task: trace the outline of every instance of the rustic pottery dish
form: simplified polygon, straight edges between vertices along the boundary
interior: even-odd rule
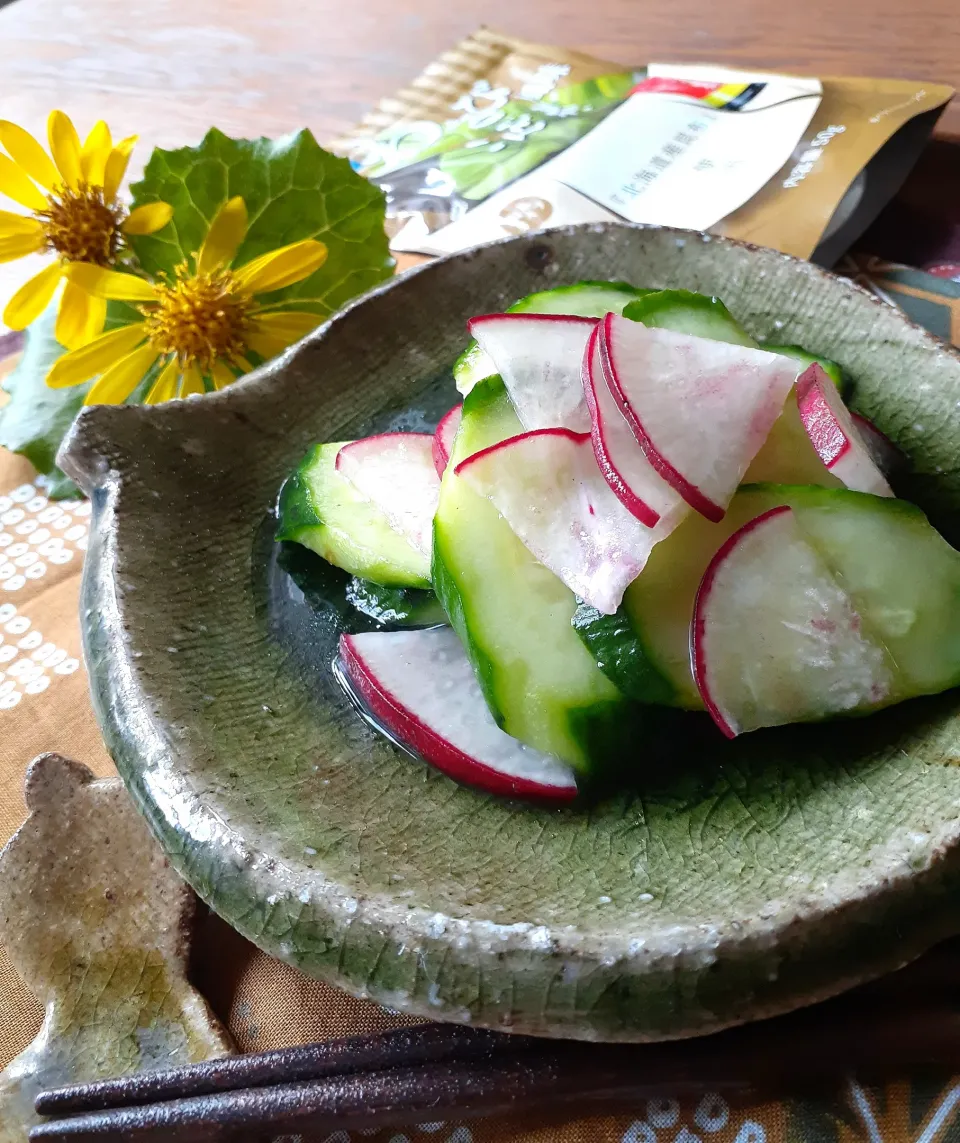
[[[196,900],[149,834],[118,778],[96,780],[88,767],[54,753],[37,757],[27,770],[24,793],[30,817],[0,853],[0,936],[20,975],[44,1006],[44,1023],[35,1040],[0,1073],[0,1143],[26,1143],[29,1128],[40,1121],[33,1101],[47,1087],[104,1079],[226,1056],[235,1051],[230,1038],[187,977]]]
[[[799,343],[840,362],[857,381],[855,403],[907,452],[914,470],[902,492],[919,503],[956,544],[960,514],[960,356],[857,287],[775,252],[679,231],[603,224],[508,240],[429,265],[376,290],[259,373],[213,397],[155,407],[96,407],[83,411],[61,461],[93,498],[95,513],[82,602],[86,653],[99,722],[126,783],[178,869],[215,910],[263,948],[304,970],[395,1008],[435,1018],[558,1036],[636,1041],[696,1034],[806,1004],[899,965],[960,926],[960,692],[909,703],[872,718],[759,732],[732,743],[689,729],[639,747],[636,789],[587,810],[542,810],[500,802],[457,785],[392,746],[358,718],[330,672],[340,620],[306,601],[272,539],[271,515],[279,484],[312,442],[429,425],[457,399],[448,370],[465,342],[465,320],[551,285],[597,277],[717,293],[754,336]]]

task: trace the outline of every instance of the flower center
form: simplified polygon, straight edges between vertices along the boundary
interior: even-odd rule
[[[183,368],[195,363],[209,373],[218,358],[234,361],[244,355],[251,315],[256,305],[252,298],[241,293],[236,276],[226,269],[191,276],[186,264],[177,267],[173,283],[156,283],[157,304],[145,312],[145,332],[152,345],[162,354],[176,354]]]
[[[121,208],[109,206],[104,202],[102,186],[91,186],[81,182],[77,188],[62,187],[47,197],[48,208],[35,214],[42,226],[49,247],[66,260],[92,263],[101,266],[110,266],[114,264],[121,239],[121,225],[124,215]]]

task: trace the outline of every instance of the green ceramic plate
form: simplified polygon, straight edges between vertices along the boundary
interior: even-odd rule
[[[560,1036],[634,1040],[696,1034],[805,1004],[899,965],[960,926],[960,692],[912,703],[867,720],[755,733],[732,744],[684,733],[653,753],[640,789],[586,812],[544,811],[499,802],[456,785],[377,737],[348,706],[330,673],[339,617],[311,607],[277,558],[269,519],[279,485],[310,444],[393,427],[423,429],[457,399],[448,369],[466,341],[464,320],[545,287],[592,277],[718,293],[754,335],[802,344],[843,364],[857,381],[856,401],[906,452],[916,467],[909,492],[947,530],[960,516],[960,356],[848,282],[769,250],[668,230],[601,224],[515,239],[440,261],[394,281],[350,308],[272,365],[219,395],[152,408],[98,407],[83,411],[61,462],[94,498],[95,518],[82,604],[85,644],[98,718],[120,771],[175,865],[213,908],[261,947],[306,971],[395,1008],[437,1018]]]

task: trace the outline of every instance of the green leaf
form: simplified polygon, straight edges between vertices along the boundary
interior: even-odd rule
[[[46,376],[53,363],[67,351],[55,338],[54,331],[58,303],[57,298],[26,330],[24,352],[16,368],[4,381],[2,387],[10,398],[0,411],[0,445],[25,457],[49,482],[47,493],[53,500],[79,496],[81,490],[56,466],[56,456],[62,441],[83,404],[84,398],[96,379],[74,387],[55,389],[46,386]],[[138,318],[139,314],[124,303],[110,302],[108,308],[105,331]],[[154,368],[128,402],[138,404],[157,373]]]
[[[53,334],[58,303],[56,299],[26,331],[24,352],[16,368],[4,381],[3,388],[10,398],[0,412],[0,445],[27,458],[40,474],[51,477],[50,497],[57,499],[79,495],[79,490],[56,465],[55,460],[59,445],[82,405],[90,384],[64,389],[52,389],[46,386],[45,377],[51,366],[65,351]]]
[[[329,251],[326,263],[306,280],[262,298],[266,301],[297,299],[298,307],[325,316],[390,276],[394,267],[384,229],[385,206],[383,192],[353,171],[350,163],[323,150],[307,129],[278,139],[235,140],[212,128],[199,146],[167,151],[156,148],[147,164],[142,181],[132,186],[133,207],[162,199],[175,209],[170,223],[156,234],[130,238],[140,264],[150,275],[171,274],[176,266],[196,254],[218,209],[232,196],[243,196],[249,214],[249,229],[233,263],[236,267],[281,246],[310,237],[325,242]]]
[[[354,172],[348,161],[326,153],[307,130],[276,140],[233,140],[213,128],[198,147],[169,151],[155,150],[146,167],[144,179],[133,187],[134,206],[161,199],[175,207],[172,221],[158,234],[131,239],[140,267],[151,275],[172,274],[176,266],[199,250],[213,217],[228,198],[241,194],[248,208],[249,229],[233,263],[238,266],[279,247],[306,238],[318,238],[328,246],[328,261],[307,280],[261,298],[265,302],[283,300],[324,317],[391,275],[393,267],[384,230],[385,203],[382,191]],[[52,478],[51,496],[75,495],[77,489],[55,465],[56,453],[92,384],[57,390],[46,387],[45,376],[56,359],[66,351],[54,338],[56,302],[28,329],[23,359],[3,385],[10,399],[0,412],[0,444],[27,457],[40,473]],[[141,319],[140,312],[124,303],[110,302],[106,329]],[[127,401],[140,404],[158,372],[154,366]]]

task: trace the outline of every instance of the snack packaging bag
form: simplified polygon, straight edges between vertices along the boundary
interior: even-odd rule
[[[707,64],[654,63],[635,70],[569,50],[524,42],[482,28],[429,66],[413,85],[382,104],[335,147],[386,192],[392,247],[396,253],[445,254],[501,237],[547,227],[617,219],[709,231],[766,245],[829,265],[837,260],[891,198],[915,162],[953,89],[903,80],[782,75]]]

